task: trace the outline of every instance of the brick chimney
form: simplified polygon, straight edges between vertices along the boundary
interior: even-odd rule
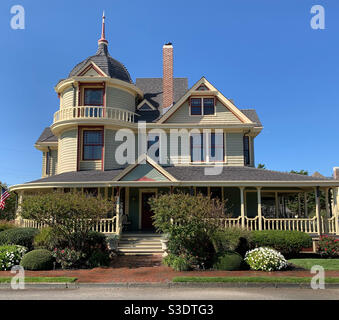
[[[339,167],[334,167],[333,170],[333,176],[335,180],[339,180]]]
[[[173,48],[172,43],[168,43],[163,46],[163,103],[162,105],[163,109],[171,107],[173,104]]]

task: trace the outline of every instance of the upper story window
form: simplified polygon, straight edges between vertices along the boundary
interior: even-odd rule
[[[203,133],[195,133],[190,136],[190,144],[191,162],[224,162],[224,135],[221,133],[216,133],[212,132],[212,133],[204,135]]]
[[[244,158],[244,164],[246,165],[250,165],[250,145],[249,136],[244,136],[243,138],[243,142]]]
[[[215,99],[213,98],[191,98],[190,101],[190,105],[191,115],[214,115],[215,113]]]
[[[156,161],[159,156],[159,135],[155,134],[150,134],[149,132],[147,142],[147,153],[149,157]]]
[[[83,160],[102,160],[103,142],[103,131],[101,130],[84,130],[83,133]]]
[[[104,93],[102,88],[84,88],[84,105],[87,106],[103,106],[103,97]]]

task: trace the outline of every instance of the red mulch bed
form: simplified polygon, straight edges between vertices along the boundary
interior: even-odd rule
[[[180,272],[174,271],[170,268],[161,265],[161,257],[154,256],[150,257],[140,256],[125,256],[121,257],[117,257],[116,261],[112,263],[112,267],[106,268],[85,269],[77,270],[33,271],[26,271],[24,275],[29,276],[56,277],[77,277],[77,282],[84,283],[141,282],[168,282],[177,276],[203,276],[207,277],[234,276],[289,276],[310,277],[313,275],[308,271],[283,271],[273,272],[251,271],[194,271]],[[339,271],[326,271],[326,275],[330,277],[339,277]],[[0,277],[6,276],[10,277],[14,276],[8,271],[0,271]]]

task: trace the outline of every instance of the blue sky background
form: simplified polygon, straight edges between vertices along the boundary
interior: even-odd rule
[[[102,11],[106,12],[106,32],[111,55],[125,64],[134,80],[138,77],[162,77],[162,45],[170,40],[174,45],[174,72],[176,77],[188,77],[190,86],[204,76],[227,97],[233,99],[239,108],[255,108],[264,125],[264,131],[255,139],[256,162],[265,163],[268,169],[285,171],[305,169],[312,173],[316,171],[328,176],[332,175],[332,166],[339,166],[339,79],[339,2],[335,0],[328,1],[314,0],[202,0],[186,1],[134,0],[60,1],[2,0],[0,4],[1,67],[0,88],[0,115],[1,137],[0,160],[0,179],[11,185],[37,179],[41,174],[41,152],[35,149],[33,145],[45,127],[51,125],[53,113],[58,110],[58,100],[53,88],[58,80],[66,77],[74,65],[96,52]],[[26,30],[12,30],[10,26],[10,7],[17,4],[23,5],[26,11]],[[311,7],[317,4],[324,5],[326,12],[326,30],[314,30],[310,27]]]

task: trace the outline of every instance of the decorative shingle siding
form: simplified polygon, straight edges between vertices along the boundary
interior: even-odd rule
[[[207,123],[216,124],[241,124],[242,122],[230,111],[222,104],[218,101],[216,105],[216,115],[194,116],[190,116],[190,109],[188,101],[187,101],[170,117],[164,123],[196,123],[209,124]]]
[[[77,129],[74,130],[70,130],[62,133],[59,138],[59,142],[58,149],[59,147],[58,158],[58,174],[70,171],[77,171]]]
[[[123,90],[113,87],[107,87],[106,90],[106,106],[108,107],[124,109],[134,112],[135,110],[135,97],[131,94]]]

